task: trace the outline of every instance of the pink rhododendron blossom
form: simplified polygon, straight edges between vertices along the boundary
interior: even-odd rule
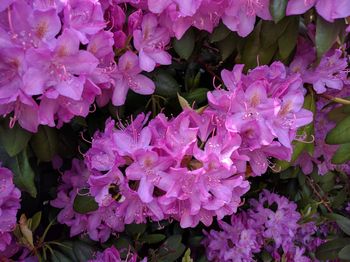
[[[140,68],[148,72],[153,71],[157,63],[158,64],[167,65],[171,63],[171,56],[164,50],[170,39],[167,29],[158,25],[158,21],[156,15],[148,14],[143,17],[140,31],[136,29],[133,33],[134,41],[135,48],[139,51],[139,58]]]
[[[321,15],[325,19],[330,22],[332,22],[336,19],[340,18],[344,18],[350,15],[350,5],[349,1],[345,0],[336,1],[328,0],[289,0],[287,5],[286,14],[289,15],[303,14],[315,5],[317,13]]]
[[[20,202],[21,192],[17,189],[13,183],[13,173],[6,168],[0,167],[0,220],[0,258],[2,252],[6,250],[12,241],[12,236],[11,232],[15,229],[17,220],[16,216],[17,212],[20,207]]]
[[[121,57],[118,63],[118,68],[117,73],[115,77],[115,88],[113,94],[112,100],[113,104],[118,105],[123,105],[125,101],[128,90],[131,89],[136,93],[145,94],[151,94],[154,92],[155,86],[151,80],[145,76],[141,74],[141,70],[138,56],[133,53],[128,51]]]

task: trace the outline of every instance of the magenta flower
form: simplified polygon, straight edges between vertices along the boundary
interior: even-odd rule
[[[15,229],[17,220],[16,216],[17,212],[20,207],[20,202],[21,192],[17,189],[13,183],[13,175],[11,171],[5,168],[0,167],[0,182],[1,180],[0,189],[0,252],[6,250],[7,246],[11,244],[12,239],[11,232]]]
[[[233,31],[237,32],[240,36],[244,37],[248,35],[249,33],[253,31],[254,26],[257,15],[258,16],[265,20],[269,20],[272,19],[269,10],[269,0],[231,0],[229,7],[225,9],[225,13],[222,17],[223,22],[227,27]]]
[[[105,22],[103,18],[103,14],[101,6],[98,0],[69,0],[63,11],[64,15],[64,24],[65,28],[69,28],[75,33],[78,38],[83,44],[87,44],[89,41],[88,37],[95,34],[99,31],[105,27]]]
[[[157,64],[166,65],[171,64],[171,56],[164,50],[170,39],[169,33],[166,28],[158,26],[158,21],[156,16],[151,14],[146,14],[143,18],[141,26],[141,30],[135,30],[133,34],[134,38],[134,43],[135,47],[139,52],[140,68],[148,72],[153,71]]]
[[[155,86],[153,82],[147,77],[139,73],[143,70],[139,67],[139,57],[130,51],[128,51],[120,57],[118,64],[118,69],[117,73],[115,77],[115,86],[113,94],[112,101],[114,105],[123,105],[125,101],[127,94],[128,90],[131,89],[135,92],[141,94],[148,95],[154,93]]]
[[[286,14],[291,15],[302,14],[312,7],[315,6],[318,13],[325,19],[330,22],[334,22],[334,19],[342,18],[346,17],[350,15],[350,2],[346,0],[335,1],[329,0],[290,0],[287,5]]]
[[[138,192],[140,198],[143,202],[148,203],[153,200],[153,192],[155,186],[161,187],[162,181],[162,171],[166,170],[173,164],[173,160],[168,157],[159,157],[157,153],[153,151],[139,150],[134,153],[134,162],[126,169],[125,173],[128,179],[132,180],[139,181]]]

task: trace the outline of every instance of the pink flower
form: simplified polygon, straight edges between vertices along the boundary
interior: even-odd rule
[[[287,5],[286,14],[288,15],[303,14],[309,9],[315,6],[318,13],[325,19],[330,22],[334,22],[334,19],[342,18],[346,17],[350,15],[350,2],[346,0],[335,1],[329,0],[290,0]]]
[[[154,93],[155,86],[153,82],[147,77],[139,73],[143,70],[139,67],[139,57],[130,51],[128,51],[120,57],[118,64],[118,69],[117,73],[115,77],[115,86],[112,98],[113,105],[123,105],[125,101],[129,88],[135,92],[141,94],[148,95]]]
[[[134,43],[135,47],[139,52],[140,68],[148,72],[153,71],[157,64],[166,65],[171,64],[171,56],[164,50],[166,46],[170,41],[170,37],[167,29],[158,25],[158,21],[156,16],[152,14],[146,14],[143,18],[141,26],[141,30],[135,30],[133,34],[134,38]]]
[[[13,183],[13,176],[12,172],[8,169],[0,167],[0,182],[1,180],[0,189],[0,252],[6,250],[7,246],[11,244],[12,238],[11,233],[15,228],[17,220],[16,216],[17,212],[20,207],[20,202],[21,192],[17,189]]]
[[[63,11],[64,15],[64,24],[65,28],[69,28],[75,33],[78,38],[83,44],[87,44],[89,41],[88,37],[95,34],[99,31],[105,27],[105,22],[103,18],[103,14],[101,6],[98,0],[69,0]]]
[[[252,33],[255,24],[256,16],[258,16],[265,20],[270,20],[271,16],[269,10],[269,0],[231,0],[229,7],[225,9],[225,13],[222,18],[223,22],[227,27],[233,31],[237,31],[239,35],[243,37],[247,36],[251,31]]]

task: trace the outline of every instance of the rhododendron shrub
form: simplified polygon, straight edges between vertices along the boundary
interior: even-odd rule
[[[0,8],[0,261],[167,261],[288,261],[350,261],[350,132],[349,26],[350,0],[39,0],[1,0]]]

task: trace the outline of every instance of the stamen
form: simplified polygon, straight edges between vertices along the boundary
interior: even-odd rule
[[[92,142],[86,139],[85,139],[83,131],[82,132],[81,130],[80,135],[84,142],[85,141],[87,143],[92,144]]]

